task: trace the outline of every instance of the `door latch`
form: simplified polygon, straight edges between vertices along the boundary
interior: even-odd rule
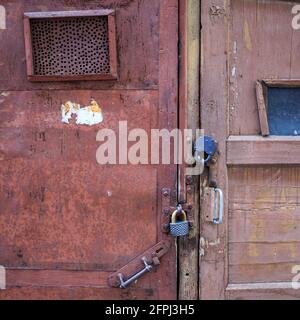
[[[143,261],[145,268],[140,271],[125,281],[122,273],[119,273],[118,275],[120,282],[120,288],[125,289],[128,287],[137,280],[142,277],[145,273],[150,272],[151,272],[153,268],[152,265],[148,264],[146,257],[143,257],[142,259],[142,263]]]
[[[171,241],[165,240],[158,243],[154,246],[143,253],[116,272],[111,275],[108,279],[108,283],[110,287],[125,289],[141,278],[144,275],[152,271],[155,266],[159,266],[161,257],[165,255],[169,250],[171,245]],[[141,261],[145,268],[141,269]],[[139,269],[141,271],[135,271]]]

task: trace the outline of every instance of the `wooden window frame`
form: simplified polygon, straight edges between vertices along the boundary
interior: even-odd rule
[[[257,99],[262,136],[229,136],[227,140],[227,166],[246,165],[299,165],[300,151],[300,136],[282,136],[270,135],[267,113],[267,108],[268,104],[267,97],[267,89],[272,87],[285,88],[295,88],[300,87],[300,80],[296,79],[292,80],[261,80],[256,83],[256,87]]]
[[[291,80],[287,79],[280,80],[274,79],[264,79],[266,80],[257,81],[256,86],[256,94],[258,107],[259,119],[262,137],[266,137],[270,135],[268,119],[267,111],[268,103],[268,97],[267,92],[268,88],[276,87],[277,88],[295,88],[300,87],[300,79],[295,79]]]
[[[60,81],[103,80],[118,80],[117,65],[117,56],[116,35],[116,31],[115,10],[106,9],[102,10],[93,10],[71,11],[34,12],[24,13],[24,27],[25,49],[27,65],[27,77],[29,81],[37,82],[46,81]],[[30,20],[35,19],[63,18],[80,17],[96,17],[98,16],[108,16],[109,55],[110,59],[110,74],[100,75],[102,74],[78,75],[67,75],[59,76],[35,75],[33,65],[32,42],[30,26]]]

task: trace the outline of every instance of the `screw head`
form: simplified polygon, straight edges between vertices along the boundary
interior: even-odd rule
[[[190,194],[194,193],[193,192],[193,189],[190,187],[187,188],[187,193]]]
[[[170,196],[169,195],[169,191],[165,190],[163,192],[163,196],[166,197]]]
[[[187,176],[186,179],[186,183],[188,184],[192,184],[193,182],[193,177],[191,176]]]
[[[170,213],[170,209],[168,208],[164,208],[163,211],[164,214],[167,215]]]

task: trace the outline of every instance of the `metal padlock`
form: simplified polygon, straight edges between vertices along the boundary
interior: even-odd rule
[[[177,237],[185,236],[189,234],[189,222],[187,221],[187,217],[186,212],[181,209],[180,210],[176,209],[172,215],[172,217],[170,225],[170,232],[172,236]],[[179,221],[177,220],[179,215],[183,216],[184,220],[183,221]]]

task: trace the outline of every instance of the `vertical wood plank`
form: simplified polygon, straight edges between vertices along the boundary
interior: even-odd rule
[[[198,0],[182,0],[180,3],[180,26],[181,60],[180,81],[181,85],[180,90],[180,128],[194,129],[194,135],[200,124],[199,113],[199,87],[200,77],[199,73],[200,65],[200,4]],[[185,192],[191,192],[186,198],[191,200],[194,205],[193,209],[194,217],[194,225],[188,238],[179,239],[179,300],[198,300],[198,288],[199,266],[198,254],[199,250],[199,177],[193,176],[193,185]],[[182,188],[184,188],[185,182],[183,177],[181,181]],[[184,168],[182,168],[181,177],[184,175]]]
[[[212,136],[218,143],[218,159],[215,165],[210,165],[210,172],[211,180],[217,187],[222,189],[224,193],[224,204],[225,214],[224,221],[222,225],[217,226],[205,221],[201,212],[200,241],[200,299],[225,299],[225,288],[227,284],[227,211],[227,183],[226,160],[226,138],[228,134],[228,70],[227,66],[228,58],[228,41],[229,33],[228,26],[230,15],[230,1],[216,0],[201,1],[201,23],[202,27],[201,36],[201,105],[201,123],[206,135]]]
[[[163,128],[171,130],[178,128],[178,68],[173,68],[178,66],[178,23],[179,19],[178,14],[179,10],[178,5],[178,0],[160,0],[160,11],[159,16],[160,20],[159,57],[159,108],[158,112],[159,128]],[[164,259],[165,266],[160,274],[160,287],[170,289],[160,291],[159,299],[164,300],[176,299],[177,295],[177,254],[175,248],[175,239],[172,244],[172,248],[168,254],[168,259]],[[157,173],[158,185],[158,192],[162,192],[165,188],[171,190],[171,195],[172,201],[176,201],[177,166],[174,164],[168,165],[169,170],[166,170],[163,166],[159,166]],[[161,223],[161,215],[157,214],[158,241],[166,239],[170,240],[170,236],[161,232],[162,228]],[[159,197],[159,202],[160,213],[163,211],[161,197]]]

